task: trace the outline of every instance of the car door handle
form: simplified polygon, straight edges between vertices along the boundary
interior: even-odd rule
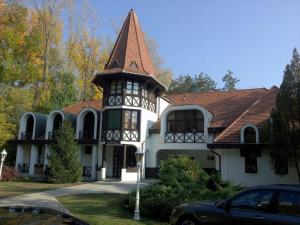
[[[264,217],[260,215],[257,215],[252,217],[254,219],[256,219],[263,220],[264,218]]]

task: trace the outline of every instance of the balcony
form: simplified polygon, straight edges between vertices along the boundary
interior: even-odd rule
[[[107,143],[120,143],[120,141],[130,141],[135,142],[139,141],[139,130],[122,130],[118,129],[114,130],[110,129],[112,130],[106,130],[102,131],[101,140]]]
[[[187,133],[170,133],[166,132],[165,135],[165,143],[204,143],[203,137],[204,133],[191,132]]]

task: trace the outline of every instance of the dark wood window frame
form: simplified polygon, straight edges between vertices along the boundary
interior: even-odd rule
[[[140,120],[141,112],[140,110],[130,109],[111,109],[104,111],[104,112],[103,122],[104,121],[106,122],[102,125],[104,125],[102,129],[102,141],[103,139],[105,141],[106,138],[103,134],[105,135],[105,132],[108,130],[119,130],[121,136],[119,141],[123,141],[123,134],[124,136],[126,131],[130,133],[138,131],[138,137],[135,137],[135,140],[133,140],[130,137],[128,141],[139,141],[140,139]],[[108,117],[109,112],[111,112],[112,111],[120,111],[120,127],[118,128],[109,128],[108,125],[109,120]],[[130,115],[129,122],[129,127],[125,128],[125,116],[128,111]],[[137,115],[136,116],[136,128],[137,129],[133,128],[132,120],[132,116],[134,113],[135,111]]]
[[[141,107],[145,108],[150,111],[156,112],[157,98],[157,93],[148,86],[147,82],[145,83],[138,80],[132,79],[127,79],[122,78],[110,80],[104,89],[104,97],[103,106],[120,105],[126,105],[136,107]],[[126,97],[130,97],[131,101],[130,103],[125,104]],[[146,108],[142,103],[143,99],[147,101]],[[111,97],[115,98],[114,99],[112,104],[109,103]],[[135,100],[138,96],[138,102]],[[128,85],[130,88],[128,89]]]
[[[256,173],[258,172],[257,163],[257,156],[253,154],[247,154],[245,157],[245,173]]]
[[[204,116],[202,112],[198,110],[175,110],[177,111],[173,111],[168,115],[167,120],[167,132],[170,133],[195,133],[193,132],[199,133],[203,133],[204,131]],[[196,126],[193,130],[189,130],[191,129],[188,127],[191,124],[195,124]],[[170,123],[174,123],[175,128],[174,130],[170,128]],[[179,123],[182,123],[183,127],[181,131],[179,128]],[[201,118],[197,118],[197,113],[201,113],[202,117]],[[199,129],[197,129],[197,123],[199,123],[201,124],[201,128]],[[183,113],[183,117],[181,118],[180,119],[178,115],[179,113]],[[188,114],[193,114],[193,116],[192,118],[188,118]],[[171,115],[172,117],[174,114],[174,119],[170,119]]]

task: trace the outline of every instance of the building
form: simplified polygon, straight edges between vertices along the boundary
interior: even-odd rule
[[[47,157],[51,152],[49,145],[55,131],[63,121],[67,119],[72,121],[76,130],[76,138],[80,157],[84,170],[83,176],[95,179],[104,179],[108,177],[135,181],[137,176],[135,154],[138,149],[144,151],[145,155],[141,175],[145,178],[152,178],[156,177],[160,161],[171,155],[187,155],[194,159],[199,161],[204,169],[209,172],[218,171],[223,179],[246,185],[281,183],[296,183],[296,170],[284,160],[274,164],[278,167],[273,168],[267,146],[260,142],[260,129],[268,121],[278,93],[278,87],[240,90],[232,91],[218,91],[203,93],[165,94],[165,88],[156,77],[136,14],[131,9],[125,21],[103,72],[95,76],[93,83],[103,89],[103,101],[82,101],[60,110],[54,110],[48,115],[42,115],[32,112],[24,113],[20,120],[20,128],[17,143],[16,167],[23,175],[42,176],[48,165]]]

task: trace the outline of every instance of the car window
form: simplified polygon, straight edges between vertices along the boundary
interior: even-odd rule
[[[269,206],[272,199],[273,193],[273,191],[269,190],[259,190],[255,191],[247,192],[236,197],[231,200],[230,205],[233,208],[245,209],[250,210],[263,211],[267,210]]]
[[[279,212],[277,213],[291,215],[300,216],[300,193],[294,192],[285,191],[281,191],[279,195],[277,211]]]

